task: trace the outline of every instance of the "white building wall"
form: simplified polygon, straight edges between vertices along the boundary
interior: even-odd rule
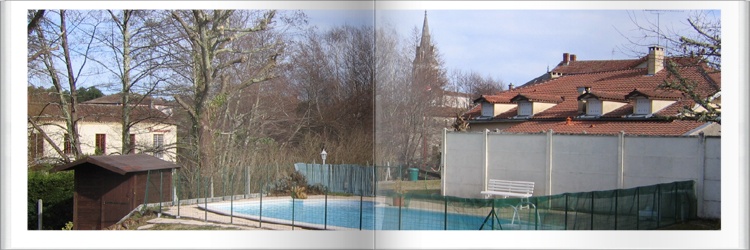
[[[484,133],[468,133],[448,132],[445,138],[444,185],[442,190],[445,195],[470,198],[480,198],[485,182],[485,150],[487,158],[487,175],[489,179],[519,180],[535,182],[534,196],[552,195],[564,193],[627,188],[679,181],[692,180],[696,182],[696,194],[698,201],[698,216],[706,218],[720,218],[721,202],[721,137],[670,137],[614,135],[610,136],[596,135],[520,134],[488,133],[486,144]]]
[[[83,154],[93,155],[95,151],[96,134],[106,134],[106,154],[121,154],[122,144],[121,131],[121,127],[120,123],[112,122],[84,122],[78,122],[78,128],[81,145],[81,150]],[[176,125],[148,123],[140,123],[131,128],[131,133],[136,135],[136,153],[142,153],[143,149],[153,147],[153,134],[164,134],[164,145],[166,150],[163,154],[163,159],[172,162],[176,161]],[[56,122],[42,126],[50,138],[55,141],[60,150],[64,150],[64,139],[65,131],[63,122]],[[57,153],[47,141],[44,141],[44,157],[57,157]]]

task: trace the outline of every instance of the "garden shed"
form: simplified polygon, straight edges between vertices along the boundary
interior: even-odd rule
[[[180,166],[147,154],[131,154],[129,155],[90,156],[67,164],[55,167],[52,171],[61,171],[74,170],[74,209],[73,216],[74,230],[94,230],[103,229],[116,223],[139,205],[145,203],[152,203],[172,201],[172,171]]]

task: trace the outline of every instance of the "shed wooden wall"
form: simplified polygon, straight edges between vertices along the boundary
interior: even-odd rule
[[[164,169],[160,170],[154,170],[150,171],[150,175],[146,172],[141,172],[133,173],[136,185],[135,186],[135,206],[143,204],[146,198],[146,184],[148,180],[148,203],[167,202],[172,201],[172,169]],[[161,184],[161,196],[160,193],[160,182]],[[160,173],[161,175],[161,182],[160,179]]]
[[[146,183],[148,178],[148,203],[172,200],[171,191],[171,169],[153,170],[150,175],[146,172],[138,172],[121,175],[91,164],[84,164],[75,168],[74,217],[73,215],[74,230],[97,230],[105,228],[116,223],[146,199]],[[160,194],[160,182],[162,186]]]

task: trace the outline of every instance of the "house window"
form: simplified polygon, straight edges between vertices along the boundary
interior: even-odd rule
[[[482,110],[481,111],[481,116],[488,117],[493,117],[494,115],[494,109],[493,104],[487,102],[483,102],[481,105]]]
[[[95,143],[96,147],[95,148],[95,154],[98,155],[102,155],[106,154],[106,135],[104,134],[96,134]]]
[[[163,156],[164,134],[155,134],[154,133],[153,138],[154,156],[158,158],[162,158]]]
[[[518,102],[518,115],[521,116],[531,116],[532,114],[532,103],[527,101],[522,101]]]
[[[637,98],[635,107],[634,114],[643,115],[650,114],[651,112],[651,102],[649,99],[645,98]]]
[[[44,140],[42,136],[38,133],[32,133],[31,136],[30,140],[29,140],[32,144],[30,148],[30,151],[32,159],[36,159],[40,158],[44,156]]]
[[[602,115],[602,103],[600,100],[594,99],[588,99],[586,106],[587,104],[586,114],[588,115],[595,116]]]
[[[72,154],[72,148],[71,143],[69,138],[69,134],[64,134],[64,143],[63,141],[64,147],[64,154],[68,155]]]
[[[135,145],[136,143],[135,138],[135,134],[130,134],[129,137],[129,145],[128,154],[134,154],[135,152]]]

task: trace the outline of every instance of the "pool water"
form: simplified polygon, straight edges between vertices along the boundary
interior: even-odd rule
[[[375,230],[478,230],[484,221],[485,217],[481,216],[451,213],[446,214],[442,211],[434,211],[403,207],[401,208],[371,201],[347,200],[331,200],[327,202],[328,209],[327,216],[325,212],[326,202],[321,200],[273,200],[263,202],[262,211],[259,202],[251,202],[235,203],[233,212],[228,204],[209,204],[208,209],[212,210],[257,220],[262,217],[262,221],[268,221],[312,227],[333,229],[340,228]]]

